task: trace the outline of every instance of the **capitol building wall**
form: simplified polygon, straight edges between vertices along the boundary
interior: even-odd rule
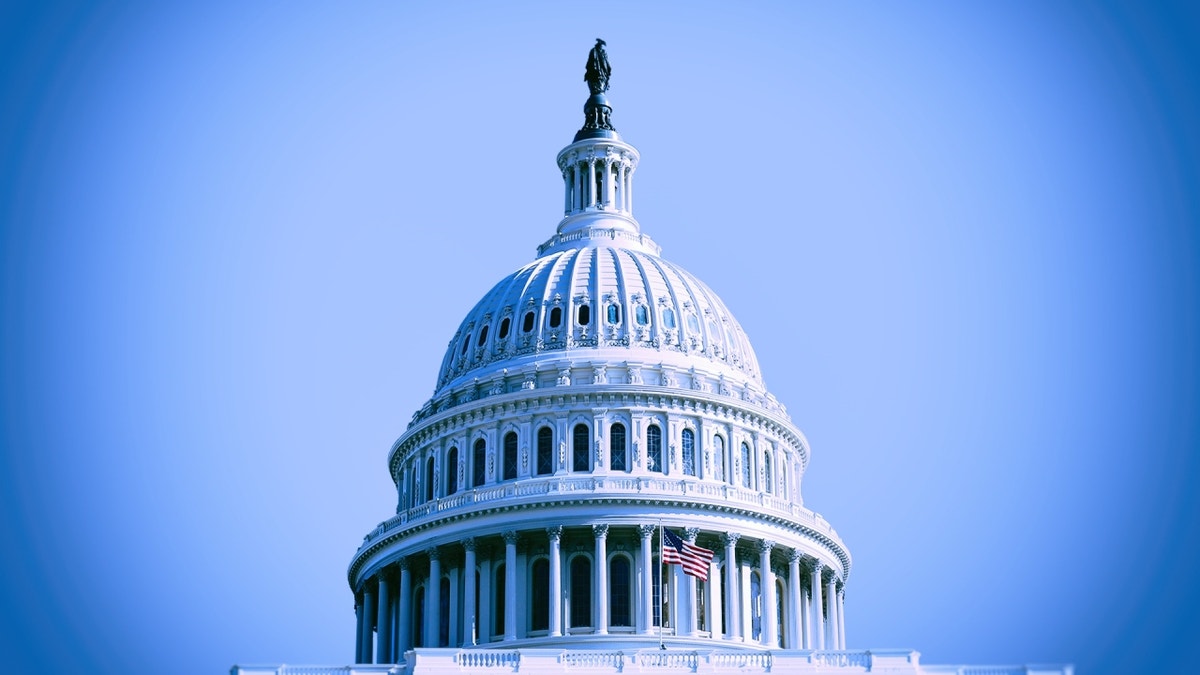
[[[387,468],[396,487],[396,512],[367,533],[350,562],[347,579],[354,596],[356,636],[351,667],[234,666],[234,675],[346,673],[539,673],[702,672],[1071,673],[1071,666],[970,667],[921,665],[917,651],[848,649],[846,590],[852,571],[851,553],[828,520],[804,504],[802,484],[813,450],[784,407],[768,390],[749,338],[721,299],[696,276],[665,259],[633,215],[638,152],[612,126],[605,47],[599,40],[588,59],[584,125],[556,158],[563,180],[563,218],[532,260],[494,285],[469,311],[450,338],[433,393],[387,453]],[[663,544],[671,534],[712,555],[699,570],[668,563]]]

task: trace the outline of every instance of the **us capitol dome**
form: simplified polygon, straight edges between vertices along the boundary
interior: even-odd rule
[[[349,564],[348,581],[356,602],[355,666],[334,671],[302,668],[295,673],[358,672],[414,674],[456,672],[616,673],[628,668],[689,672],[732,670],[743,672],[960,672],[921,670],[913,650],[846,651],[844,590],[851,571],[851,554],[830,523],[804,505],[801,486],[812,453],[808,442],[766,385],[750,340],[726,304],[696,276],[664,258],[634,216],[634,179],[641,156],[613,128],[607,92],[610,69],[602,40],[588,57],[585,123],[556,158],[564,183],[563,218],[532,260],[496,283],[468,312],[450,337],[433,393],[388,452],[387,466],[397,491],[396,513],[368,533]],[[234,674],[293,672],[234,666]]]

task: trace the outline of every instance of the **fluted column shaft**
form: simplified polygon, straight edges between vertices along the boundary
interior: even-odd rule
[[[820,650],[826,648],[822,603],[822,574],[823,564],[819,561],[813,561],[811,587],[811,624],[813,637],[812,642],[812,648]]]
[[[516,624],[517,600],[516,596],[517,546],[518,536],[516,532],[510,531],[504,533],[505,547],[505,633],[502,639],[509,641],[516,639]]]
[[[836,611],[836,577],[832,573],[829,579],[826,583],[826,601],[828,606],[826,614],[826,644],[828,649],[839,649],[837,642],[837,632],[836,628],[837,624]]]
[[[397,661],[403,659],[405,653],[409,650],[412,633],[411,623],[412,619],[412,588],[410,566],[410,561],[406,558],[399,561],[400,571],[399,606],[399,623],[398,638],[396,647]]]
[[[362,593],[356,595],[355,609],[356,619],[356,631],[355,652],[354,663],[362,663],[362,648],[364,628],[364,611]]]
[[[363,605],[364,609],[363,613],[364,629],[362,633],[361,654],[362,663],[372,663],[372,647],[373,643],[372,636],[372,631],[376,608],[376,599],[375,590],[368,585],[364,589],[363,593],[364,601]]]
[[[638,530],[641,538],[640,561],[640,567],[642,583],[640,608],[642,616],[642,633],[647,634],[653,633],[653,585],[652,536],[655,529],[654,525],[639,525]]]
[[[847,649],[846,644],[844,621],[844,603],[845,587],[844,583],[839,590],[837,596],[838,600],[837,604],[838,612],[838,626],[839,638],[838,642],[841,649]]]
[[[390,641],[391,634],[390,619],[391,611],[390,582],[390,571],[381,571],[378,575],[378,579],[377,644],[376,663],[387,663],[390,659],[391,646]]]
[[[467,538],[462,541],[465,554],[464,571],[464,588],[462,633],[463,637],[462,641],[464,646],[476,644],[476,570],[476,543],[474,538]]]
[[[734,533],[727,533],[722,536],[725,547],[725,558],[726,594],[724,600],[724,606],[728,638],[732,640],[741,640],[741,635],[739,609],[741,605],[739,599],[737,577],[736,545],[740,535]]]
[[[595,207],[597,203],[596,185],[595,164],[595,159],[589,159],[587,163],[588,167],[588,184],[587,188],[588,202],[588,207]]]
[[[803,641],[803,625],[805,612],[803,606],[803,591],[801,587],[800,568],[800,553],[794,549],[788,556],[789,568],[789,585],[791,600],[790,624],[788,628],[788,647],[792,649],[807,648]]]
[[[775,545],[774,541],[764,540],[759,542],[760,558],[760,578],[762,585],[762,623],[763,627],[762,640],[763,645],[773,647],[777,645],[777,607],[774,575],[771,565],[771,551]]]
[[[608,525],[594,525],[593,529],[595,540],[595,565],[594,569],[595,589],[593,593],[594,601],[593,603],[595,634],[608,634],[608,600],[607,555],[606,545],[608,530]]]
[[[425,595],[426,599],[424,611],[424,643],[425,647],[439,647],[440,629],[440,579],[441,575],[440,566],[440,556],[437,550],[432,548],[427,551],[430,560],[429,567],[429,577]]]
[[[560,551],[562,530],[562,526],[555,526],[546,529],[549,540],[549,630],[549,636],[560,636],[562,632],[562,588],[561,555]]]

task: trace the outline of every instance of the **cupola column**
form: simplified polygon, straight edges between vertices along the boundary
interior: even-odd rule
[[[638,526],[638,531],[640,535],[640,546],[639,571],[642,582],[641,595],[639,606],[641,610],[641,626],[643,634],[651,634],[653,630],[653,579],[652,544],[651,539],[655,529],[654,525],[643,524]]]
[[[812,563],[811,572],[811,618],[810,624],[812,635],[810,648],[820,650],[825,648],[825,641],[822,603],[822,580],[821,580],[823,565],[819,560],[814,559]]]
[[[441,576],[439,551],[432,546],[426,551],[429,558],[429,576],[425,594],[424,641],[425,647],[439,647],[440,627],[440,580]]]
[[[363,623],[362,640],[360,648],[361,663],[372,663],[373,639],[372,630],[376,612],[375,591],[371,586],[369,581],[363,592]]]
[[[839,633],[838,644],[841,649],[846,649],[846,644],[844,622],[844,606],[845,584],[843,583],[838,590],[837,599],[838,633]]]
[[[574,212],[583,209],[582,182],[582,175],[580,163],[574,155],[571,156],[571,170],[573,186],[573,190],[571,200],[571,210]]]
[[[595,612],[594,623],[596,634],[603,635],[608,633],[608,591],[607,568],[607,537],[609,526],[602,524],[593,526],[593,531],[595,538],[594,599],[593,606]]]
[[[402,659],[409,648],[412,631],[411,625],[412,615],[411,597],[412,593],[410,562],[409,558],[404,558],[399,561],[400,573],[399,604],[399,625],[396,648],[397,660]]]
[[[736,545],[740,537],[739,533],[726,533],[721,536],[725,547],[725,564],[726,594],[724,600],[725,615],[727,630],[727,638],[731,640],[741,640],[739,609],[741,603],[737,601],[739,597],[737,577]]]
[[[390,642],[391,630],[390,624],[391,604],[390,586],[391,570],[386,568],[378,573],[377,628],[377,646],[376,663],[389,663],[391,646]]]
[[[355,663],[362,663],[362,647],[364,627],[363,617],[364,615],[363,598],[361,593],[356,595],[355,602],[356,626],[355,659]]]
[[[562,635],[562,587],[561,564],[561,547],[562,526],[554,526],[546,529],[549,540],[549,636],[556,637]]]
[[[808,647],[805,643],[804,627],[805,617],[803,602],[803,593],[800,574],[800,564],[801,555],[798,550],[794,549],[788,553],[789,573],[789,587],[791,598],[789,615],[791,619],[788,629],[788,647],[795,649]]]
[[[517,610],[516,583],[517,561],[517,543],[520,536],[514,531],[507,531],[502,534],[505,542],[505,633],[502,639],[509,641],[516,639],[516,614]]]
[[[760,571],[762,606],[761,620],[763,628],[761,639],[764,646],[773,647],[777,645],[777,604],[774,574],[771,565],[771,553],[776,543],[769,540],[763,540],[759,542],[760,560]]]
[[[463,572],[464,576],[464,587],[462,633],[462,646],[472,646],[476,644],[476,574],[475,570],[476,564],[476,540],[472,537],[468,537],[462,540],[465,556]]]
[[[597,198],[595,186],[596,186],[595,165],[596,160],[590,156],[587,160],[587,166],[588,170],[587,177],[587,208],[593,208],[596,206]]]

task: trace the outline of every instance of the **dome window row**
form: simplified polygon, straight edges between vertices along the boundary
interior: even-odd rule
[[[592,439],[592,425],[578,421],[570,427],[570,462],[566,461],[566,444],[559,448],[559,458],[555,456],[555,424],[549,421],[537,426],[535,435],[534,466],[528,475],[521,475],[521,466],[529,461],[522,458],[520,436],[516,430],[508,430],[502,436],[499,459],[501,469],[495,483],[511,482],[524,478],[542,478],[561,473],[593,473],[605,460],[601,448],[607,446],[607,473],[631,473],[638,461],[638,448],[635,442],[631,461],[626,420],[607,423],[607,442],[600,438]],[[460,476],[470,474],[472,489],[488,485],[491,466],[487,439],[480,437],[473,442],[470,464],[460,462],[459,444],[452,444],[442,458],[434,450],[427,450],[411,457],[400,471],[398,479],[398,512],[456,494],[465,483]],[[726,483],[725,465],[728,461],[738,469],[728,475],[729,483],[737,487],[776,494],[773,456],[780,451],[771,443],[762,443],[762,452],[754,453],[749,442],[743,441],[739,444],[740,457],[726,458],[726,439],[719,433],[712,433],[708,455],[702,454],[694,427],[685,426],[678,431],[679,456],[669,456],[670,464],[676,466],[681,476]],[[645,426],[644,446],[646,453],[645,470],[650,473],[672,474],[664,460],[663,426],[656,419]],[[793,491],[785,478],[779,487],[785,499]]]

